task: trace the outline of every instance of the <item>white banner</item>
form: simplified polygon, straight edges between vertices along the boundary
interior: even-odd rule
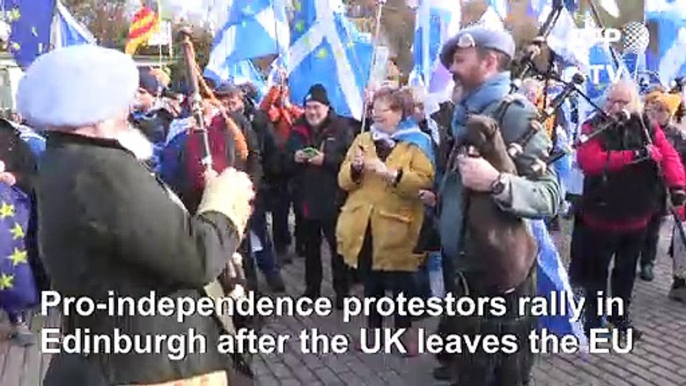
[[[161,46],[170,45],[172,41],[172,23],[169,21],[162,21],[158,30],[158,31],[153,34],[148,41],[146,45],[153,46]]]

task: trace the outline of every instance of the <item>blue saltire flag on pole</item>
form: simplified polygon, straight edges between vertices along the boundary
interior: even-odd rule
[[[221,76],[227,72],[227,67],[245,60],[253,59],[272,54],[280,54],[287,51],[290,41],[290,33],[284,0],[235,0],[227,3],[226,12],[220,20],[220,29],[216,31],[211,53],[204,75],[214,80],[226,81],[230,80]]]
[[[38,295],[32,270],[29,262],[26,241],[31,202],[29,197],[18,189],[0,182],[0,309],[14,312],[23,310],[37,303]]]
[[[56,4],[55,0],[7,0],[3,2],[7,19],[11,27],[11,33],[8,48],[13,55],[18,65],[25,70],[39,55],[48,51],[50,47],[51,29],[53,18],[53,14]]]
[[[539,249],[537,275],[537,286],[538,296],[546,298],[549,305],[553,296],[559,297],[560,295],[572,297],[573,293],[569,282],[569,278],[555,245],[549,234],[546,226],[543,220],[532,220],[530,222],[533,233],[537,241]],[[587,347],[587,340],[580,321],[572,321],[573,310],[569,305],[565,311],[567,315],[551,315],[539,317],[539,329],[548,329],[548,332],[558,336],[572,335],[577,337],[580,347]]]
[[[345,15],[345,9],[340,1],[318,0],[294,0],[295,15],[291,35],[291,45],[288,55],[289,84],[293,102],[301,104],[313,84],[322,84],[327,91],[331,105],[338,114],[361,120],[363,109],[363,96],[370,74],[373,46],[368,35],[360,33]]]
[[[448,0],[421,0],[419,4],[416,18],[413,49],[414,59],[414,65],[413,72],[421,78],[423,85],[428,86],[434,72],[435,68],[439,63],[437,60],[439,53],[444,42],[458,32],[461,15],[461,5]]]
[[[96,44],[96,39],[88,29],[76,20],[66,7],[58,0],[56,4],[55,14],[53,20],[51,41],[54,48],[64,47],[83,44]]]

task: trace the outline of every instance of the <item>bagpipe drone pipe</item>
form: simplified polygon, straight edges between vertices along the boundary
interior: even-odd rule
[[[184,27],[179,34],[182,43],[185,62],[187,69],[187,80],[190,86],[189,95],[189,106],[195,123],[189,135],[187,141],[195,139],[200,141],[202,148],[201,166],[207,171],[223,172],[213,165],[213,155],[210,139],[208,122],[204,122],[204,116],[201,93],[201,88],[215,107],[219,107],[219,103],[210,88],[202,78],[200,69],[195,58],[195,51],[191,40],[192,30]],[[221,275],[214,281],[204,287],[204,293],[211,298],[216,299],[228,297],[235,299],[246,297],[251,289],[246,278],[246,270],[244,266],[244,257],[235,252],[232,256],[227,256],[226,266]],[[259,330],[259,317],[255,315],[240,315],[236,313],[231,315],[221,312],[214,315],[227,334],[235,335],[238,330],[245,328],[255,330]],[[218,108],[235,142],[236,159],[247,160],[248,150],[246,138],[237,125],[226,113],[223,109]],[[254,376],[251,366],[251,355],[247,353],[231,353],[231,357],[237,373],[232,377],[231,384],[243,384],[243,378],[250,378]]]

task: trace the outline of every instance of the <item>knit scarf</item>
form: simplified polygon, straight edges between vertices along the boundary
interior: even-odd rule
[[[435,165],[435,157],[431,139],[427,134],[423,133],[415,121],[411,119],[405,119],[399,123],[398,130],[390,134],[379,129],[376,125],[372,125],[371,130],[372,139],[375,141],[381,141],[385,143],[392,149],[399,142],[406,142],[411,143],[420,148],[431,161]]]
[[[510,93],[511,85],[510,72],[501,72],[488,80],[479,87],[471,91],[456,105],[452,123],[452,132],[454,138],[460,138],[464,133],[464,126],[469,115],[472,114],[478,114],[484,111],[487,107],[496,102],[501,100]]]

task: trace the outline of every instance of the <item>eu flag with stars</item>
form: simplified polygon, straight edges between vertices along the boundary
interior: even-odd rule
[[[8,48],[21,68],[25,69],[41,54],[47,52],[50,48],[51,27],[56,4],[56,0],[5,0],[4,5],[6,17],[11,27],[11,33]]]
[[[0,309],[13,312],[23,310],[37,303],[38,295],[32,270],[29,263],[27,247],[25,240],[29,221],[31,201],[29,197],[17,188],[0,183]]]

